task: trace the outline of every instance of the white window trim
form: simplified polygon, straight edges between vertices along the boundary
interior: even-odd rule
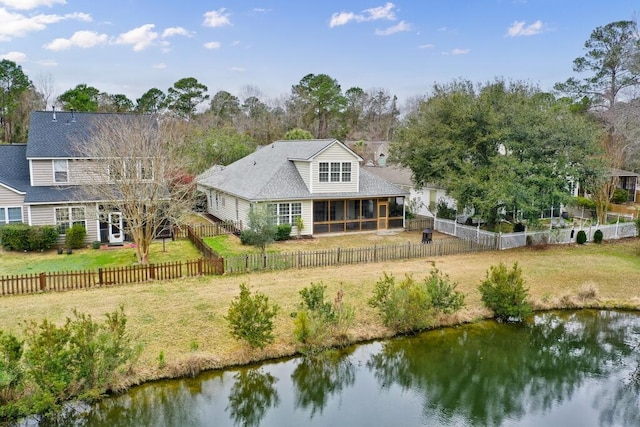
[[[5,207],[0,207],[0,210],[3,210],[4,214],[4,220],[0,222],[0,224],[12,224],[23,223],[24,213],[23,208],[20,206],[7,206]],[[10,208],[11,209],[20,209],[20,222],[10,222],[8,213]]]
[[[58,222],[58,218],[57,211],[67,210],[69,220],[67,229],[68,228],[80,222],[83,223],[85,230],[87,229],[86,206],[69,206],[67,207],[54,207],[54,222],[55,226],[59,229],[60,225]],[[84,218],[81,220],[74,220],[73,215],[73,209],[82,209]],[[59,231],[62,235],[66,234],[66,229],[63,231]]]
[[[69,164],[68,159],[52,159],[53,179],[53,183],[60,184],[69,183]],[[57,180],[56,176],[57,172],[64,172],[66,175],[66,180],[62,181]],[[64,164],[64,168],[60,169],[57,168],[56,165],[61,165]]]

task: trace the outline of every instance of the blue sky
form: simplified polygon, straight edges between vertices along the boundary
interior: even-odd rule
[[[344,90],[356,86],[366,89],[382,88],[399,97],[401,103],[412,96],[426,94],[435,82],[445,83],[460,77],[483,83],[498,77],[527,81],[549,91],[555,82],[563,81],[572,75],[572,60],[584,53],[584,44],[593,29],[614,21],[633,19],[640,6],[637,0],[397,0],[390,2],[376,0],[314,1],[288,0],[219,1],[185,0],[0,0],[0,57],[18,62],[36,85],[48,77],[54,82],[55,96],[83,82],[109,93],[124,93],[133,101],[153,86],[165,91],[182,77],[194,77],[209,87],[210,96],[222,89],[242,97],[249,86],[259,89],[263,100],[289,94],[291,87],[307,74],[327,74],[337,80]]]

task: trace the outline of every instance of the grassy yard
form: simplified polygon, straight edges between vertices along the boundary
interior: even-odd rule
[[[383,233],[358,233],[343,235],[329,235],[308,239],[292,239],[285,241],[275,242],[267,247],[267,252],[291,252],[325,250],[338,248],[353,248],[380,245],[405,244],[409,241],[413,243],[421,243],[422,235],[421,231],[405,232],[393,232]],[[224,235],[204,238],[204,241],[218,253],[223,256],[230,256],[248,253],[259,253],[259,250],[251,246],[242,245],[239,238],[233,235]],[[451,237],[434,231],[432,239],[444,239]]]
[[[74,250],[72,254],[57,254],[56,249],[44,252],[20,252],[0,250],[0,276],[59,271],[84,270],[95,270],[101,267],[109,267],[132,266],[136,261],[135,249],[128,244],[122,247],[103,247],[97,250],[89,248]],[[150,263],[162,263],[172,261],[194,260],[200,257],[200,252],[187,240],[179,240],[173,241],[167,240],[164,245],[160,240],[153,243],[150,254]]]
[[[3,315],[3,329],[21,334],[21,322],[30,319],[40,320],[45,318],[61,324],[74,308],[98,318],[122,304],[129,319],[129,330],[133,337],[144,346],[133,377],[127,379],[134,382],[181,375],[195,371],[245,363],[262,359],[290,355],[296,352],[291,314],[300,302],[299,290],[313,283],[321,282],[328,286],[327,297],[332,299],[338,290],[344,291],[344,301],[356,307],[356,323],[350,331],[350,338],[353,342],[391,336],[391,331],[383,326],[376,313],[366,302],[372,296],[375,282],[386,272],[400,278],[409,273],[419,280],[427,276],[432,263],[458,283],[458,289],[466,295],[466,306],[461,313],[440,319],[442,324],[450,324],[482,318],[489,314],[482,306],[477,288],[490,266],[503,262],[510,265],[517,261],[523,271],[533,301],[538,309],[584,306],[640,309],[640,239],[628,239],[612,243],[547,247],[543,249],[525,248],[414,260],[279,272],[195,278],[96,289],[0,298],[0,311]],[[240,283],[246,283],[252,291],[260,291],[282,307],[276,319],[276,342],[263,350],[252,350],[232,339],[224,319],[231,301],[238,293]],[[160,369],[157,362],[161,351],[168,364]],[[587,298],[584,289],[597,289],[596,298]]]

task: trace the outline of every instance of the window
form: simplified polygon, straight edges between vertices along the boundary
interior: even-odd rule
[[[301,203],[297,202],[298,203],[287,203],[269,204],[268,207],[269,211],[276,221],[277,225],[284,224],[289,224],[293,226],[296,224],[296,219],[301,216],[302,212]]]
[[[123,179],[123,171],[124,167],[122,159],[112,159],[109,163],[108,169],[109,177],[110,181],[119,181]]]
[[[139,175],[141,180],[152,181],[154,178],[153,160],[149,159],[144,159],[139,161]]]
[[[56,225],[58,229],[61,234],[65,234],[68,228],[74,225],[81,225],[86,228],[86,224],[85,207],[65,207],[63,208],[55,208],[55,217]]]
[[[347,162],[343,162],[345,163],[342,163],[342,182],[351,182],[351,163]]]
[[[329,163],[327,162],[320,162],[319,165],[319,182],[328,182],[329,180]]]
[[[112,159],[109,163],[109,179],[112,181],[119,181],[124,179],[129,180],[139,180],[150,181],[154,179],[153,159],[130,159]]]
[[[0,224],[9,224],[22,223],[22,207],[0,207]]]
[[[68,183],[68,161],[65,159],[61,160],[53,160],[54,182],[57,183]]]
[[[351,162],[319,162],[319,182],[351,182]]]

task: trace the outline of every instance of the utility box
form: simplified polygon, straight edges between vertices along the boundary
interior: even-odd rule
[[[422,243],[425,244],[431,243],[433,238],[433,233],[431,229],[429,228],[425,228],[422,233]]]

